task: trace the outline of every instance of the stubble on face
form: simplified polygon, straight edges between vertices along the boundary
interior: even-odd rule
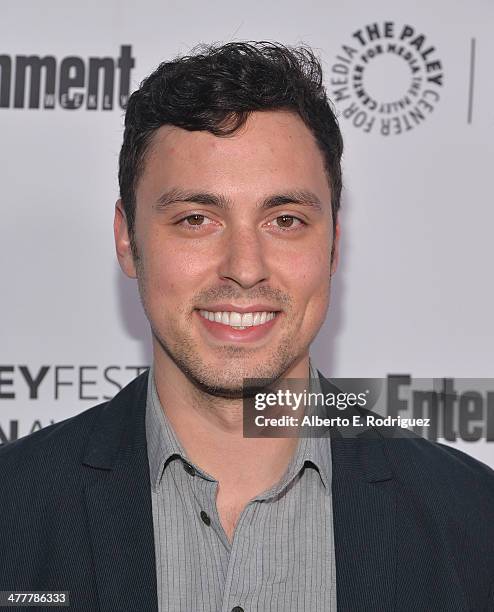
[[[210,361],[201,358],[200,352],[196,350],[194,336],[188,331],[192,326],[192,307],[184,305],[173,317],[169,312],[167,328],[160,331],[153,326],[147,305],[147,282],[145,270],[140,253],[136,250],[136,267],[139,292],[142,305],[150,323],[153,337],[167,356],[200,392],[217,397],[236,399],[251,396],[256,392],[257,386],[248,386],[246,379],[261,379],[266,386],[280,379],[301,357],[300,351],[292,334],[289,330],[284,333],[276,345],[271,348],[268,355],[263,354],[262,361],[255,357],[259,349],[241,345],[225,345],[215,348],[216,357],[225,365],[220,369],[212,368]],[[287,318],[294,319],[294,300],[285,292],[266,286],[259,286],[247,296],[240,294],[236,287],[225,286],[200,292],[192,298],[191,304],[205,304],[231,300],[235,302],[243,299],[252,302],[264,300],[279,307]],[[329,276],[326,290],[327,300],[324,318],[329,307],[330,289]]]

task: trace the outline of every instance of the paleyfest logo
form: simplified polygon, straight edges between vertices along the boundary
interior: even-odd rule
[[[351,43],[343,44],[332,67],[330,83],[333,101],[341,111],[342,116],[356,127],[367,133],[376,132],[384,136],[403,133],[421,125],[434,110],[440,99],[444,78],[442,63],[435,48],[424,34],[419,32],[411,25],[386,21],[367,25],[353,33]]]

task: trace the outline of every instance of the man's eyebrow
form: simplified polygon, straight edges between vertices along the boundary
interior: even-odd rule
[[[306,190],[297,190],[271,196],[261,202],[260,208],[267,209],[288,204],[296,204],[314,208],[321,212],[322,208],[322,204],[320,200],[313,192]]]
[[[156,209],[161,210],[172,204],[180,202],[190,202],[217,207],[222,209],[229,210],[233,209],[233,202],[228,198],[222,195],[199,191],[189,191],[175,188],[163,193],[156,202]],[[319,198],[312,192],[308,190],[294,190],[269,196],[259,202],[257,206],[260,209],[268,209],[289,204],[296,204],[314,208],[321,212],[322,204]]]

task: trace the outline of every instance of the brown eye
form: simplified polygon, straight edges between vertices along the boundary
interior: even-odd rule
[[[203,221],[204,221],[205,217],[204,215],[196,214],[186,217],[186,219],[189,225],[202,225]]]
[[[202,230],[203,226],[205,228],[209,225],[214,226],[215,222],[210,219],[209,217],[204,214],[198,213],[193,213],[184,217],[175,223],[185,230],[192,231],[197,231]]]
[[[292,226],[295,219],[293,216],[287,215],[283,215],[276,218],[279,227],[284,228],[288,228]]]

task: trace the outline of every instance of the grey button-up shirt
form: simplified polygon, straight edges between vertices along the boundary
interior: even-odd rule
[[[283,477],[278,484],[249,501],[240,516],[230,544],[221,524],[216,506],[217,481],[198,466],[189,461],[160,403],[151,367],[149,379],[146,413],[146,431],[150,471],[157,577],[158,603],[160,612],[248,612],[252,611],[281,612],[336,612],[336,583],[331,486],[331,454],[329,437],[301,437],[294,455]],[[311,392],[320,392],[318,375],[311,365]]]

